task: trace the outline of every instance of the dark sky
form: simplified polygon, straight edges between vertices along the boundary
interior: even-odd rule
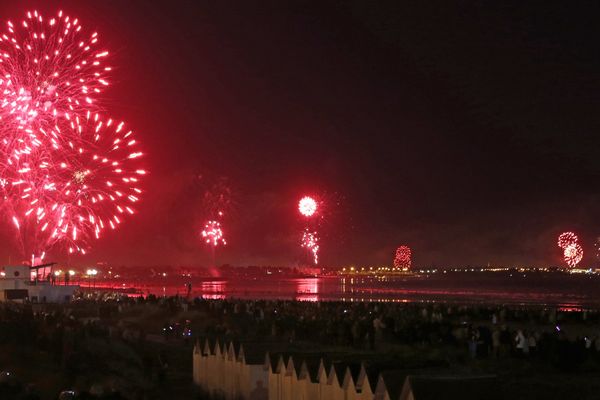
[[[561,256],[555,238],[562,230],[575,230],[582,239],[586,263],[595,263],[593,244],[600,231],[600,151],[600,76],[598,6],[593,2],[512,2],[411,2],[387,1],[294,2],[104,1],[25,2],[3,1],[0,5],[1,20],[21,18],[29,3],[48,14],[59,7],[80,18],[85,29],[97,29],[115,68],[111,86],[104,94],[104,106],[114,118],[127,120],[147,149],[148,177],[144,198],[136,217],[94,244],[91,254],[72,262],[106,261],[123,265],[181,264],[204,265],[210,260],[198,236],[205,214],[202,198],[207,182],[225,181],[231,190],[233,205],[224,223],[230,244],[217,255],[219,263],[296,265],[303,260],[297,244],[302,225],[295,212],[297,199],[304,193],[321,194],[328,202],[328,212],[320,231],[322,237],[321,258],[325,265],[390,263],[396,245],[411,245],[416,265],[517,264],[559,264]],[[16,253],[15,246],[5,238],[3,258]]]

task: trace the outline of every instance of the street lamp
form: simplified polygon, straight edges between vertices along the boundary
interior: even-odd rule
[[[54,271],[54,275],[59,284],[60,284],[60,282],[59,278],[62,272],[61,270],[56,270],[58,271]]]
[[[69,270],[67,275],[66,273],[65,276],[65,285],[68,281],[70,283],[75,274],[75,271],[73,270]]]

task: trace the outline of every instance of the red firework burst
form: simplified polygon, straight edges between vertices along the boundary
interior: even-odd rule
[[[77,126],[69,124],[61,128],[57,126],[49,132],[49,142],[43,149],[24,158],[14,177],[8,173],[10,186],[6,192],[11,200],[12,221],[24,221],[27,225],[15,224],[20,230],[26,226],[29,231],[33,230],[35,242],[31,251],[38,252],[55,244],[63,244],[72,252],[84,252],[91,237],[99,238],[105,228],[115,229],[127,214],[134,214],[134,206],[141,194],[140,182],[147,171],[139,164],[142,153],[132,131],[126,129],[123,122],[118,123],[110,119],[104,120],[97,114],[81,122]]]
[[[211,220],[206,223],[201,235],[205,241],[206,244],[208,244],[214,248],[220,244],[225,245],[227,244],[222,230],[221,225],[218,221]]]
[[[96,111],[96,96],[108,85],[107,76],[112,68],[104,65],[104,60],[109,51],[97,49],[98,36],[96,32],[85,33],[77,18],[70,17],[59,10],[57,16],[46,18],[36,11],[26,13],[26,18],[17,23],[7,22],[7,31],[0,36],[0,87],[2,91],[0,102],[2,123],[5,129],[27,129],[33,125],[43,127],[52,126],[58,117],[77,122],[77,118],[85,115],[90,111]]]
[[[560,248],[564,249],[568,246],[574,244],[578,242],[578,238],[576,234],[572,232],[565,232],[561,234],[560,234],[558,238],[557,244]]]
[[[85,238],[92,236],[98,239],[105,228],[115,229],[122,221],[127,214],[134,214],[134,208],[141,195],[140,181],[146,173],[140,163],[140,159],[143,155],[132,131],[126,128],[123,122],[116,122],[110,119],[104,121],[97,115],[76,127],[69,128],[77,131],[64,136],[61,145],[51,156],[53,173],[48,179],[56,189],[50,196],[54,213],[54,229],[51,236],[53,240],[71,242],[74,248],[80,250]]]
[[[303,233],[303,235],[301,243],[301,247],[306,249],[312,254],[314,263],[315,265],[318,264],[318,255],[319,249],[318,238],[316,232],[310,232],[307,228]]]
[[[301,215],[302,215],[306,217],[312,217],[316,212],[318,207],[317,203],[315,199],[309,196],[304,196],[306,197],[301,198],[298,204],[298,209]]]
[[[398,247],[395,253],[395,257],[393,263],[395,268],[400,269],[410,269],[411,265],[411,259],[412,253],[410,247],[403,245]]]
[[[578,243],[574,243],[569,245],[564,248],[564,260],[570,268],[574,268],[579,264],[582,259],[583,255],[583,249]]]

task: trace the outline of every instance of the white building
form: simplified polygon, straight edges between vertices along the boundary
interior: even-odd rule
[[[28,266],[6,266],[1,268],[0,273],[0,301],[21,301],[28,300],[32,302],[39,302],[60,303],[67,302],[71,300],[75,291],[79,289],[79,285],[68,285],[52,284],[56,281],[45,279],[52,272],[51,268],[46,268],[42,271],[38,268],[31,268]],[[43,279],[37,279],[42,276]]]

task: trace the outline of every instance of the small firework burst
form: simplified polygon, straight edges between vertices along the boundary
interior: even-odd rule
[[[583,255],[583,250],[581,246],[577,243],[573,243],[565,247],[564,252],[564,259],[567,264],[570,268],[574,268],[581,262]]]
[[[309,196],[304,196],[306,197],[301,198],[298,204],[298,209],[301,215],[305,216],[306,217],[310,217],[314,216],[317,211],[318,207],[317,203],[315,199]]]
[[[570,245],[578,242],[578,238],[576,234],[572,232],[565,232],[561,234],[558,236],[557,246],[563,249]]]
[[[395,268],[400,269],[406,270],[410,269],[411,265],[411,261],[412,253],[410,247],[403,245],[398,247],[395,253],[395,257],[393,263]]]
[[[213,248],[215,248],[220,245],[227,245],[221,225],[218,221],[212,220],[206,223],[204,228],[201,233],[202,238],[206,241],[204,242],[209,245]]]

